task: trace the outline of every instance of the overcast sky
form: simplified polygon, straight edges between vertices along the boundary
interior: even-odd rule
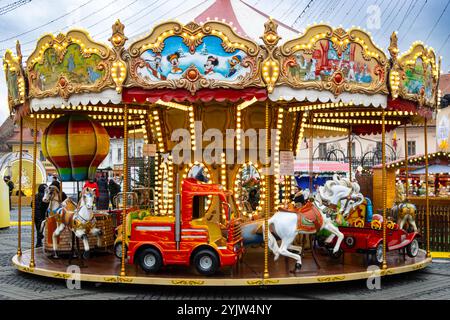
[[[334,26],[349,28],[354,25],[371,31],[376,43],[387,51],[390,34],[397,29],[398,33],[400,52],[406,51],[413,41],[420,40],[432,47],[443,57],[443,70],[447,72],[450,68],[450,0],[278,0],[243,0],[243,1],[301,31],[309,24],[322,21],[330,22]],[[72,27],[85,27],[94,39],[104,41],[110,36],[111,26],[118,17],[125,25],[126,34],[129,38],[151,29],[154,24],[177,16],[196,6],[206,5],[209,1],[201,0],[33,0],[11,11],[4,13],[8,5],[18,2],[20,0],[0,0],[0,54],[3,58],[5,48],[15,48],[15,40],[20,40],[25,58],[32,52],[38,38],[45,33],[65,32]],[[7,117],[8,112],[4,74],[0,78],[0,124]]]

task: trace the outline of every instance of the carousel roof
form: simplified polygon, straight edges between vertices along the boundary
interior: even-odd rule
[[[257,42],[262,43],[260,38],[264,31],[264,23],[271,17],[242,0],[208,0],[204,5],[198,6],[181,15],[176,19],[184,23],[194,21],[198,23],[203,23],[209,20],[214,20],[223,21],[233,26],[238,34],[252,39]],[[279,21],[275,20],[279,26],[277,31],[283,40],[291,39],[299,34],[299,31]]]
[[[430,118],[436,105],[439,64],[432,49],[419,42],[414,42],[408,51],[399,55],[396,32],[392,34],[389,49],[390,57],[374,43],[370,34],[358,28],[345,29],[324,24],[313,25],[300,34],[285,24],[274,20],[241,0],[206,1],[206,6],[199,5],[179,17],[180,22],[171,20],[157,25],[138,40],[128,40],[124,25],[118,20],[112,27],[112,34],[107,44],[96,41],[84,30],[73,29],[64,34],[46,34],[38,40],[35,49],[24,64],[19,43],[14,54],[10,49],[6,51],[3,61],[8,87],[9,108],[15,119],[24,118],[24,126],[30,126],[32,118],[37,118],[37,127],[44,128],[58,117],[69,112],[86,113],[106,127],[111,135],[117,135],[124,125],[124,105],[128,106],[128,126],[133,128],[142,127],[157,135],[153,124],[163,119],[184,119],[184,123],[173,123],[173,127],[185,127],[199,115],[203,104],[208,102],[224,109],[216,112],[242,112],[242,128],[264,128],[263,118],[256,115],[264,110],[263,100],[275,107],[271,116],[286,124],[286,146],[301,148],[302,139],[309,136],[337,136],[351,133],[359,135],[381,133],[384,124],[387,131],[404,124]]]

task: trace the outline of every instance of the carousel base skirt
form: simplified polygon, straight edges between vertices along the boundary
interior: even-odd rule
[[[233,267],[223,268],[215,275],[210,277],[197,274],[193,267],[177,266],[167,266],[156,274],[146,274],[138,266],[126,264],[126,276],[120,276],[121,262],[111,252],[101,252],[93,253],[91,258],[82,262],[76,258],[71,261],[72,265],[78,265],[80,274],[75,276],[74,272],[77,268],[69,268],[69,260],[65,258],[54,259],[50,258],[39,249],[35,253],[35,268],[29,268],[31,251],[26,249],[20,257],[16,255],[12,259],[13,264],[19,271],[57,279],[76,279],[82,281],[114,283],[158,285],[207,286],[247,286],[270,285],[287,285],[338,282],[365,279],[370,277],[391,275],[409,272],[425,268],[432,262],[432,258],[427,258],[425,251],[421,250],[416,258],[405,257],[398,252],[390,252],[387,256],[387,269],[383,270],[367,266],[365,254],[346,254],[338,259],[334,259],[318,251],[314,260],[311,251],[304,253],[302,269],[298,272],[294,272],[295,266],[295,260],[281,256],[278,261],[274,261],[272,253],[269,257],[269,278],[264,278],[264,257],[262,248],[254,248],[248,250],[241,261]]]

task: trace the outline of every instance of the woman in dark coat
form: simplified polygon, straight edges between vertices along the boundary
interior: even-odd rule
[[[116,207],[114,201],[113,201],[115,196],[121,191],[121,188],[119,184],[114,181],[115,180],[111,178],[109,181],[108,189],[109,189],[110,196],[110,200],[113,208],[115,209]]]
[[[41,200],[44,196],[45,190],[48,186],[45,184],[41,184],[38,188],[38,192],[35,196],[34,203],[35,201],[35,216],[34,220],[36,229],[36,247],[41,247],[42,245],[42,240],[44,236],[42,232],[41,231],[41,226],[42,222],[46,219],[47,209],[50,203],[46,203]]]
[[[97,207],[98,210],[107,210],[108,208],[109,202],[108,183],[108,182],[104,175],[102,173],[102,175],[97,182],[99,190],[99,197]]]

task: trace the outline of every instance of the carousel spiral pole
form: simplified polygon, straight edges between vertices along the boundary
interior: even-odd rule
[[[123,144],[124,150],[123,173],[123,203],[122,222],[122,226],[121,230],[122,236],[122,248],[121,267],[120,276],[126,276],[125,268],[126,250],[125,251],[126,245],[126,228],[127,202],[128,170],[127,165],[128,167],[128,160],[127,162],[128,156],[128,106],[124,104],[124,137]]]
[[[19,147],[19,182],[18,209],[18,243],[17,254],[18,256],[22,256],[21,242],[21,233],[22,211],[22,174],[23,146],[23,119],[21,116],[20,121],[20,133],[19,140],[20,138]]]
[[[382,226],[383,230],[383,258],[382,269],[385,270],[387,269],[387,257],[386,253],[387,241],[386,227],[387,223],[386,212],[386,204],[387,200],[386,185],[386,147],[385,142],[386,144],[385,115],[385,111],[383,108],[382,113],[382,200],[383,208],[382,206],[383,214],[383,222]]]
[[[348,133],[348,153],[349,171],[349,179],[352,180],[352,156],[353,158],[352,149],[352,126],[350,126]]]
[[[310,129],[310,133],[308,149],[309,149],[309,180],[310,196],[312,196],[313,192],[314,182],[313,184],[314,179],[313,154],[314,153],[313,144],[314,140],[313,139],[314,132],[313,119],[313,113],[311,110],[309,116]]]
[[[409,190],[409,186],[408,179],[409,181],[408,162],[408,150],[407,131],[407,125],[405,121],[404,128],[404,143],[405,153],[404,157],[405,165],[405,191],[406,201],[408,198]]]
[[[32,180],[32,206],[31,229],[31,255],[29,268],[35,268],[35,252],[34,248],[35,244],[35,217],[36,203],[35,199],[36,191],[36,173],[37,151],[37,134],[38,136],[37,127],[37,117],[38,116],[34,115],[33,122],[33,157]]]
[[[426,202],[426,216],[427,240],[426,244],[427,250],[427,258],[431,257],[430,248],[430,220],[429,199],[429,173],[428,164],[429,160],[428,149],[427,129],[428,129],[427,119],[425,116],[424,121],[424,136],[425,158],[425,178],[426,198],[425,196]]]
[[[266,184],[265,191],[265,199],[266,207],[264,219],[264,235],[265,239],[264,246],[264,272],[263,276],[265,280],[269,278],[268,262],[268,240],[269,228],[268,223],[269,215],[269,211],[271,207],[270,194],[270,183],[269,176],[270,178],[269,172],[270,168],[269,155],[269,150],[270,142],[269,129],[270,125],[269,116],[270,109],[269,100],[266,103],[265,117],[266,117],[265,121],[266,135],[266,165],[265,180]]]

